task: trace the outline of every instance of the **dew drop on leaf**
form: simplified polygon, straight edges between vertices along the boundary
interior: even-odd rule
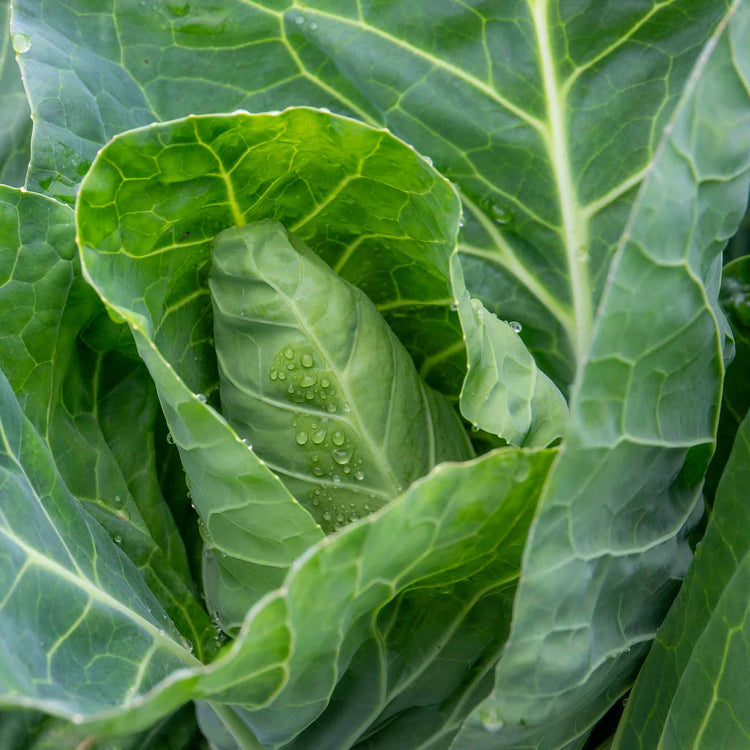
[[[340,446],[344,444],[345,440],[345,436],[340,430],[336,430],[332,436],[332,441],[335,445]]]
[[[175,442],[174,438],[171,433],[167,433],[166,439],[168,444],[172,445],[176,443]]]
[[[296,442],[300,445],[305,445],[308,441],[308,434],[304,430],[300,430],[296,435]]]
[[[510,321],[509,324],[510,328],[516,333],[520,333],[522,329],[522,325],[519,322],[515,321]]]
[[[31,47],[31,41],[28,35],[24,33],[14,33],[11,38],[11,42],[14,50],[17,54],[22,54],[28,51]]]

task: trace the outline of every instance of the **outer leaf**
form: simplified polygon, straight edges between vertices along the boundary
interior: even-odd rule
[[[270,471],[207,402],[218,382],[207,277],[211,241],[221,230],[266,218],[277,219],[313,248],[343,277],[363,289],[400,333],[401,300],[423,311],[451,295],[448,263],[453,247],[460,209],[456,195],[447,182],[410,148],[389,134],[344,118],[302,108],[278,114],[192,117],[118,136],[101,152],[82,186],[77,209],[77,223],[85,272],[107,304],[130,323],[141,355],[156,383],[172,436],[179,447],[209,547],[216,550],[222,589],[232,584],[232,595],[213,601],[226,628],[237,627],[252,602],[281,584],[290,562],[323,536],[319,527]],[[442,324],[413,312],[410,324],[429,325],[433,335],[415,340],[411,326],[404,329],[404,342],[417,359],[426,339],[440,347],[444,335],[460,343],[458,317],[446,307]]]
[[[328,533],[382,506],[441,461],[466,459],[474,456],[463,426],[442,395],[429,392],[402,344],[365,294],[336,274],[313,252],[276,222],[265,221],[223,231],[215,242],[209,283],[214,315],[214,331],[219,370],[222,411],[228,421],[308,510]]]
[[[196,662],[180,642],[180,635],[134,565],[95,521],[77,505],[57,471],[47,447],[22,413],[5,376],[0,373],[0,484],[3,500],[0,516],[0,553],[2,557],[0,628],[0,703],[34,708],[80,720],[86,713],[125,704],[143,694],[176,669]]]
[[[739,424],[750,407],[750,382],[747,377],[750,372],[750,256],[744,256],[725,265],[722,272],[722,283],[720,295],[720,302],[730,322],[735,344],[735,357],[726,372],[717,438],[717,447],[707,474],[704,494],[708,501],[712,501],[719,481],[733,444]]]
[[[249,612],[240,634],[225,654],[210,665],[176,672],[145,698],[135,700],[129,710],[91,712],[87,717],[94,731],[142,728],[188,698],[213,700],[224,714],[230,703],[244,719],[248,745],[253,748],[251,730],[263,744],[284,744],[308,726],[310,734],[299,735],[299,746],[348,746],[379,718],[422,702],[420,679],[432,687],[434,699],[440,702],[454,691],[460,696],[472,682],[472,668],[487,670],[498,643],[482,634],[467,652],[467,635],[493,611],[500,638],[509,625],[501,594],[511,591],[517,577],[520,557],[539,491],[554,455],[553,451],[528,451],[507,448],[461,464],[442,464],[380,511],[323,540],[295,562],[283,588],[268,595]],[[373,672],[369,658],[372,639],[379,648],[379,669]],[[454,589],[454,596],[443,599],[446,589]]]
[[[125,737],[101,738],[85,729],[58,718],[35,711],[22,710],[6,711],[0,714],[0,741],[4,750],[197,750],[206,746],[199,733],[192,706],[188,704],[174,713],[159,721],[146,731]]]
[[[750,420],[750,416],[743,421],[717,492],[716,501],[708,527],[677,599],[659,633],[634,688],[618,731],[615,748],[682,748],[744,747],[750,742],[750,718],[747,713],[750,697],[746,678],[750,663],[750,525],[747,502],[750,479]]]
[[[24,182],[30,157],[31,121],[29,108],[20,73],[14,59],[15,53],[9,28],[10,14],[10,0],[0,0],[0,99],[2,103],[0,110],[0,183],[11,185],[20,185]],[[20,51],[25,46],[26,40],[22,35],[13,40]]]
[[[522,337],[541,366],[566,390],[589,346],[593,314],[633,200],[696,59],[728,5],[725,0],[599,0],[585,3],[550,0],[506,0],[501,3],[463,3],[450,0],[311,0],[283,3],[273,0],[225,0],[217,6],[161,0],[150,5],[146,24],[140,0],[120,0],[113,6],[91,7],[89,0],[15,0],[14,30],[28,34],[33,46],[21,59],[35,113],[34,160],[30,182],[71,201],[79,178],[102,145],[115,133],[156,120],[243,107],[255,112],[303,104],[328,107],[389,128],[434,161],[460,187],[468,213],[461,244],[469,290],[502,318],[523,323]],[[32,74],[52,65],[58,77]]]
[[[480,300],[471,298],[465,286],[462,270],[455,255],[452,265],[454,289],[468,353],[468,369],[460,397],[461,413],[477,427],[499,436],[512,445],[546,446],[563,435],[568,416],[567,405],[563,396],[551,380],[538,369],[532,356],[518,337],[520,323],[502,321],[484,307]]]
[[[745,44],[750,28],[750,4],[738,3],[736,13],[699,60],[684,99],[668,129],[653,168],[637,202],[605,294],[587,363],[573,397],[571,427],[557,464],[548,481],[527,545],[509,642],[498,667],[494,692],[472,717],[456,747],[576,747],[616,695],[626,689],[670,601],[690,550],[679,535],[699,499],[703,475],[713,447],[721,387],[724,333],[718,317],[718,283],[723,243],[733,234],[744,212],[750,154],[750,48]],[[664,299],[680,302],[665,307]]]
[[[50,446],[58,469],[70,490],[122,545],[181,631],[196,646],[198,656],[208,658],[215,649],[214,634],[207,615],[194,596],[181,539],[158,488],[154,462],[153,427],[156,406],[154,391],[142,364],[105,348],[118,349],[117,331],[105,336],[101,323],[95,336],[96,313],[104,314],[99,301],[81,277],[75,247],[72,211],[45,197],[0,186],[0,305],[4,313],[0,349],[0,362],[29,419]],[[97,353],[83,343],[83,337],[101,348]]]

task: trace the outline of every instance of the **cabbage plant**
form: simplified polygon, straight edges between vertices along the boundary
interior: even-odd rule
[[[750,4],[745,0],[640,1],[276,0],[0,0],[7,27],[0,53],[0,460],[0,744],[4,748],[452,748],[737,748],[750,746],[750,518],[746,505],[750,460],[750,235],[745,214],[750,176]]]

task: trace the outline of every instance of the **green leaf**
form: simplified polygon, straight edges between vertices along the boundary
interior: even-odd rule
[[[67,721],[35,711],[21,710],[0,712],[0,745],[5,750],[196,750],[205,746],[197,727],[193,707],[189,704],[158,722],[146,731],[124,737],[102,738]]]
[[[728,263],[723,267],[720,297],[720,303],[730,322],[735,346],[735,356],[728,368],[725,376],[716,450],[708,470],[704,491],[707,501],[712,502],[716,488],[733,445],[739,424],[750,408],[750,383],[747,376],[750,371],[750,256],[744,256]]]
[[[0,590],[3,606],[0,616],[0,704],[36,708],[79,721],[89,712],[129,704],[175,670],[196,663],[181,642],[181,636],[143,580],[140,573],[99,524],[78,506],[56,469],[48,448],[23,414],[5,376],[0,373],[0,485],[4,504],[0,516],[0,552],[4,562]]]
[[[99,300],[80,275],[71,210],[46,197],[0,186],[0,306],[3,312],[3,334],[0,338],[0,363],[27,416],[50,447],[57,467],[71,492],[121,544],[182,633],[194,643],[197,655],[207,658],[215,651],[214,632],[206,613],[195,598],[179,533],[158,488],[152,427],[156,414],[156,397],[148,375],[140,362],[123,356],[117,335],[127,328],[113,325],[106,336],[97,317],[103,314]],[[85,340],[100,348],[92,351]],[[91,328],[98,325],[96,336]]]
[[[176,673],[128,710],[98,711],[94,705],[87,719],[93,731],[143,727],[188,698],[207,699],[245,719],[242,725],[263,744],[285,743],[299,734],[299,747],[349,746],[377,720],[387,721],[411,706],[423,705],[426,695],[421,688],[431,686],[432,699],[440,703],[471,690],[476,671],[489,670],[502,646],[525,538],[536,507],[539,492],[555,452],[507,448],[465,463],[440,465],[380,511],[324,539],[295,562],[283,587],[265,597],[251,609],[236,640],[213,664]],[[456,709],[456,724],[471,703]],[[373,645],[379,668],[373,671]]]
[[[640,193],[610,277],[586,365],[572,397],[572,420],[559,459],[549,478],[526,547],[510,638],[497,670],[494,691],[472,716],[454,747],[516,747],[536,743],[557,747],[580,747],[592,725],[627,688],[663,616],[691,554],[684,535],[700,497],[702,479],[713,448],[723,372],[724,330],[717,315],[721,249],[742,218],[747,194],[750,145],[749,48],[745,43],[750,23],[750,5],[737,2],[696,65],[690,85],[665,134],[652,169]]]
[[[566,401],[554,383],[538,369],[532,356],[518,337],[521,327],[517,321],[502,321],[486,309],[480,300],[471,297],[465,286],[462,269],[455,256],[452,266],[454,290],[468,354],[468,369],[460,397],[461,413],[475,426],[502,438],[512,445],[545,446],[563,436],[568,416]]]
[[[616,748],[720,747],[745,747],[750,740],[750,725],[747,708],[750,703],[750,692],[746,678],[750,664],[750,525],[747,509],[748,488],[750,484],[750,420],[748,416],[741,425],[718,489],[710,521],[679,595],[660,630],[634,688],[618,730]]]
[[[20,72],[14,58],[16,53],[15,46],[21,52],[27,40],[21,35],[12,40],[9,28],[10,12],[10,0],[0,0],[0,99],[2,103],[0,110],[0,183],[14,186],[23,184],[29,162],[32,125],[29,107],[23,85]]]
[[[341,277],[366,292],[418,363],[441,356],[448,336],[452,352],[462,341],[457,314],[450,309],[449,259],[454,246],[460,207],[452,187],[408,146],[386,132],[319,111],[297,108],[278,114],[193,117],[120,135],[103,149],[82,185],[76,216],[85,272],[110,309],[128,321],[159,392],[161,403],[190,481],[193,500],[202,519],[209,554],[211,602],[226,629],[238,627],[251,603],[281,584],[292,561],[323,536],[319,526],[214,408],[219,377],[215,359],[211,305],[207,280],[211,242],[222,230],[268,218],[277,220],[317,252]]]
[[[440,170],[459,185],[468,216],[460,241],[468,288],[502,319],[522,322],[522,337],[538,363],[566,391],[590,344],[593,316],[632,203],[699,53],[727,8],[725,0],[673,0],[661,3],[606,0],[584,5],[546,0],[509,0],[501,4],[470,5],[444,0],[368,2],[321,0],[284,4],[274,0],[225,0],[214,6],[163,0],[151,4],[146,24],[138,0],[129,0],[91,12],[89,0],[15,0],[13,30],[28,35],[33,45],[21,58],[35,115],[34,152],[29,184],[69,201],[98,148],[116,133],[157,120],[244,108],[256,112],[300,105],[326,107],[386,127],[433,159]],[[53,66],[58,76],[30,75],[42,67]]]
[[[335,274],[327,264],[277,222],[265,221],[223,231],[215,240],[209,284],[214,314],[214,332],[220,379],[222,413],[243,440],[249,444],[328,533],[381,507],[441,461],[470,458],[473,454],[463,426],[441,394],[429,394],[408,353],[365,293]]]

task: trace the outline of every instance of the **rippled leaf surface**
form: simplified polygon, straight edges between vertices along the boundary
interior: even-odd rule
[[[750,484],[750,419],[746,418],[739,428],[734,447],[719,485],[709,525],[678,597],[658,635],[632,693],[615,742],[616,748],[689,747],[693,748],[744,747],[750,740],[750,724],[746,708],[750,703],[750,697],[746,677],[750,659],[750,523],[748,519],[748,488]]]
[[[49,450],[21,410],[6,378],[0,374],[0,485],[3,500],[0,518],[0,552],[2,559],[0,626],[0,690],[2,703],[43,709],[47,712],[80,719],[89,712],[128,704],[175,670],[196,662],[180,642],[182,638],[138,571],[99,524],[78,506],[56,469]]]
[[[210,621],[196,598],[180,535],[160,492],[156,476],[153,425],[157,410],[156,397],[148,373],[136,357],[127,327],[110,322],[99,300],[82,278],[75,246],[72,210],[46,197],[0,186],[0,305],[4,311],[0,347],[0,365],[17,395],[24,412],[51,449],[57,467],[71,492],[122,546],[184,635],[195,645],[197,655],[208,657],[215,649]]]
[[[146,25],[140,0],[122,0],[113,7],[92,7],[89,0],[16,0],[13,30],[27,34],[33,45],[21,58],[35,115],[34,152],[29,185],[70,201],[96,150],[116,133],[156,120],[242,108],[257,112],[299,105],[327,107],[377,125],[385,125],[432,159],[461,189],[467,214],[461,245],[469,289],[502,319],[522,322],[522,336],[542,368],[566,391],[589,346],[593,317],[612,258],[640,184],[695,61],[728,5],[724,0],[670,0],[666,2],[605,0],[584,5],[552,0],[512,0],[498,4],[464,4],[452,0],[332,1],[223,0],[219,5],[161,0],[150,3]]]
[[[462,425],[443,396],[433,391],[420,378],[409,355],[369,298],[360,290],[334,273],[323,260],[276,222],[265,221],[223,231],[215,240],[209,284],[212,300],[222,411],[227,419],[328,533],[381,507],[441,461],[466,459],[474,455]]]
[[[247,734],[264,744],[285,744],[299,735],[298,746],[349,746],[370,728],[397,732],[408,708],[419,711],[426,698],[445,708],[444,721],[423,727],[423,731],[441,738],[455,733],[477,687],[488,689],[482,678],[491,668],[509,626],[510,598],[518,576],[521,552],[542,484],[555,452],[505,449],[462,464],[442,464],[383,509],[317,544],[294,564],[283,588],[269,594],[250,610],[238,636],[223,656],[208,666],[177,673],[128,711],[89,713],[93,731],[143,727],[188,698],[208,699],[223,713],[232,710]]]
[[[750,164],[750,61],[746,43],[750,21],[750,5],[738,3],[696,66],[689,89],[666,133],[653,169],[640,194],[612,272],[581,381],[573,394],[570,430],[540,502],[540,510],[527,545],[509,642],[498,667],[493,694],[475,711],[455,747],[579,746],[595,721],[632,680],[691,554],[680,534],[700,498],[703,476],[713,449],[723,373],[724,333],[718,302],[721,254],[725,240],[734,233],[744,213]],[[676,301],[666,308],[663,299]]]

